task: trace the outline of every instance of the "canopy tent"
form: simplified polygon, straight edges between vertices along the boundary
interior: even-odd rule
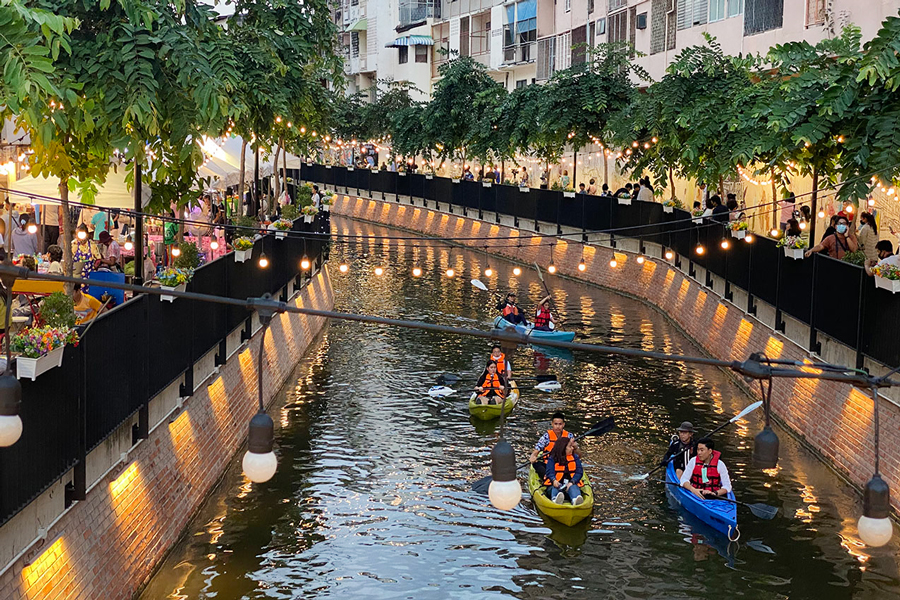
[[[41,199],[39,196],[55,199],[59,199],[59,179],[55,177],[29,176],[12,182],[9,186],[11,202],[29,202],[37,204],[54,204],[58,201]],[[118,165],[109,171],[104,185],[100,186],[93,202],[95,206],[106,208],[117,208],[134,209],[134,193],[128,187],[125,180],[126,170],[123,165]],[[142,186],[142,206],[146,206],[150,200],[150,191],[149,186]],[[78,192],[70,190],[69,200],[73,202],[82,202]]]
[[[203,149],[209,159],[201,170],[201,175],[214,177],[213,186],[220,189],[239,184],[240,175],[240,158],[242,142],[242,137],[234,136],[224,140],[218,139],[204,139]],[[274,164],[274,152],[270,154],[260,151],[260,176],[265,177],[273,174]],[[245,182],[252,182],[254,175],[254,155],[252,147],[249,143],[245,151]],[[302,162],[300,158],[288,152],[287,157],[287,169],[299,169]],[[283,155],[279,154],[278,167],[280,170],[284,162]]]
[[[347,28],[344,32],[362,32],[367,31],[368,25],[367,18],[361,18],[356,21]]]

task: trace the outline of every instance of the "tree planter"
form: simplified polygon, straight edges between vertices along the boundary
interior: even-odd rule
[[[490,182],[482,182],[482,186],[486,188],[488,188],[492,187],[492,183]]]
[[[574,198],[575,196],[575,192],[569,192],[565,191],[567,192],[563,192],[563,196],[566,198]]]
[[[314,218],[315,218],[314,215],[303,215],[304,224],[305,223],[309,224],[313,222]]]
[[[186,289],[186,284],[180,284],[177,286],[170,286],[160,285],[161,289],[168,291],[175,291],[184,292]],[[173,302],[177,298],[174,296],[164,294],[160,296],[161,301]]]
[[[664,205],[663,208],[663,212],[665,213],[672,214],[674,211],[674,207],[672,206],[668,206]]]
[[[618,198],[618,204],[621,205],[630,205],[633,203],[632,202],[631,198]]]
[[[275,232],[276,241],[277,240],[282,240],[286,238],[287,232],[285,231],[280,231],[280,230]]]
[[[33,381],[40,375],[53,368],[61,366],[65,346],[61,346],[38,358],[16,357],[16,370],[18,379],[29,378]]]
[[[891,292],[892,293],[896,293],[900,292],[900,280],[893,280],[878,276],[874,276],[875,282],[877,288],[881,288]]]
[[[692,220],[693,224],[701,225],[703,221],[703,218],[701,217],[692,217]]]
[[[783,247],[784,251],[786,257],[797,260],[800,259],[801,261],[804,257],[805,249],[799,248],[790,248],[786,246]]]
[[[732,230],[731,232],[731,236],[736,239],[744,239],[746,236],[746,230]]]
[[[240,263],[244,262],[251,258],[252,252],[252,248],[245,250],[235,250],[234,253],[235,262]]]

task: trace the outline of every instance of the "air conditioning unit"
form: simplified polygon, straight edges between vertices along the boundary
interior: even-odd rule
[[[645,11],[644,13],[638,14],[636,18],[636,29],[643,30],[647,28],[647,14]]]

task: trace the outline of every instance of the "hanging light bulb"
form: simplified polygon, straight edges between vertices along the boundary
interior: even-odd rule
[[[869,198],[868,201],[868,206],[873,207],[871,206],[875,206],[875,202],[874,198]]]
[[[79,230],[76,235],[79,240],[85,240],[87,237],[87,232],[83,230]]]
[[[778,229],[774,228],[769,231],[771,237],[778,237],[780,232]]]
[[[455,276],[455,272],[454,269],[450,268],[448,268],[445,273],[448,278],[452,278]]]
[[[639,255],[636,259],[636,262],[639,264],[644,264],[645,260],[645,258],[643,255]]]
[[[514,276],[520,276],[521,274],[521,268],[517,266],[515,268],[514,266],[513,272]]]
[[[269,261],[265,253],[263,252],[260,256],[258,263],[260,268],[267,268],[269,265]]]
[[[345,263],[341,263],[339,266],[339,271],[342,273],[347,273],[349,268],[347,264]]]
[[[753,242],[755,238],[754,238],[753,234],[749,233],[748,232],[745,236],[744,241],[747,243],[751,243]]]
[[[217,250],[219,247],[219,242],[216,240],[218,239],[214,239],[210,242],[210,246],[211,250]]]
[[[277,467],[277,458],[273,452],[274,438],[274,424],[271,418],[264,412],[260,411],[250,420],[248,442],[248,449],[243,458],[242,463],[243,472],[253,483],[260,483],[268,481],[275,474]]]
[[[302,270],[308,270],[310,267],[310,262],[307,256],[305,254],[301,260],[300,265]]]
[[[586,265],[583,259],[579,262],[578,267],[577,267],[580,272],[584,272],[586,269]]]
[[[819,210],[817,214],[818,218],[822,219],[826,216],[824,211],[823,210]]]
[[[521,500],[522,490],[516,475],[515,455],[512,446],[505,440],[501,438],[492,450],[491,459],[492,480],[490,484],[488,493],[491,504],[499,510],[510,510],[516,507]]]
[[[412,270],[412,275],[415,277],[420,277],[422,274],[422,269],[418,267],[414,267]]]
[[[722,240],[721,244],[722,249],[727,250],[730,246],[730,242],[729,244],[728,240]]]
[[[893,528],[890,518],[890,491],[887,484],[877,472],[869,481],[864,488],[863,503],[864,507],[863,513],[858,522],[858,532],[861,539],[865,544],[871,547],[881,547],[889,542],[893,533]]]
[[[799,222],[799,227],[801,230],[805,230],[807,226],[806,223],[807,222],[801,222],[800,224]]]
[[[171,253],[173,257],[177,257],[181,255],[181,252],[180,247],[176,246],[172,248]]]
[[[29,234],[36,234],[38,230],[38,229],[37,225],[33,223],[29,223],[27,227],[27,230]]]
[[[556,273],[557,269],[555,265],[551,263],[548,267],[548,269],[547,269],[550,274],[552,274]]]
[[[667,250],[665,253],[665,258],[668,260],[673,260],[674,256],[674,254],[671,250]]]
[[[374,269],[374,274],[377,276],[382,276],[384,272],[384,270],[383,268],[379,266]]]
[[[852,214],[854,211],[854,207],[852,204],[848,204],[845,208],[845,210],[848,214]]]
[[[126,251],[132,251],[133,249],[133,243],[129,240],[125,242],[124,247]]]
[[[489,266],[485,269],[484,274],[486,277],[490,277],[493,276],[493,271],[490,266]]]
[[[702,255],[705,253],[705,249],[702,245],[698,245],[695,250],[695,251],[698,255]]]
[[[16,443],[20,438],[23,428],[22,420],[19,415],[19,407],[21,402],[22,388],[17,378],[12,375],[0,375],[0,447],[9,447]]]
[[[752,462],[755,467],[762,469],[772,469],[777,466],[780,442],[778,437],[769,425],[765,425],[762,431],[755,436],[752,454]]]
[[[609,262],[609,266],[612,268],[616,268],[618,263],[617,264],[617,260],[614,258],[612,258]]]

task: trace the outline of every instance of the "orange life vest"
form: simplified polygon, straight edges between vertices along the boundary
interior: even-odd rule
[[[486,395],[489,391],[493,390],[497,396],[501,398],[505,397],[503,391],[504,387],[498,375],[487,373],[484,381],[481,386],[485,391],[481,395]]]
[[[555,477],[558,482],[562,482],[564,478],[570,480],[575,474],[577,467],[574,453],[573,455],[566,455],[567,461],[565,464],[554,463]],[[583,476],[577,483],[578,487],[583,487],[584,483]],[[548,476],[544,481],[544,485],[552,485]]]
[[[548,457],[545,461],[549,459],[549,453],[553,448],[556,442],[559,438],[552,429],[547,431],[550,442],[544,447],[544,452],[548,453]],[[572,437],[568,431],[564,430],[563,431],[560,437],[565,438]]]
[[[717,467],[721,453],[717,451],[712,451],[712,455],[708,463],[704,464],[697,456],[694,468],[690,478],[690,482],[692,486],[700,490],[709,490],[717,493],[721,486],[721,479]],[[704,468],[706,473],[706,481],[704,482],[703,474]]]
[[[514,305],[506,304],[502,312],[502,316],[506,317],[512,314],[518,315],[518,308]]]
[[[489,357],[489,360],[496,363],[497,367],[498,374],[503,374],[506,369],[506,361],[505,354],[501,353],[500,358],[495,358],[492,353]]]

